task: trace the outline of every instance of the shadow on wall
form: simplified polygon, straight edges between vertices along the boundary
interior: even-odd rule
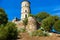
[[[39,29],[41,24],[40,22],[37,22],[37,29]]]

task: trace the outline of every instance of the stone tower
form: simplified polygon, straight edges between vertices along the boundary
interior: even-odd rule
[[[30,13],[30,2],[28,0],[24,0],[21,4],[21,20],[24,20],[24,18],[27,18],[29,13]]]

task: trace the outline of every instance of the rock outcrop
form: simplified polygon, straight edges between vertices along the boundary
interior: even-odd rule
[[[36,21],[34,17],[28,17],[28,22],[26,27],[26,31],[30,33],[31,32],[35,31],[37,28],[37,26]]]
[[[17,24],[16,26],[18,27],[18,30],[22,28],[23,30],[25,27],[25,26],[22,20],[20,20]]]
[[[23,20],[17,21],[15,20],[11,21],[17,25],[15,26],[19,29],[17,30],[24,29],[25,29],[25,26]]]

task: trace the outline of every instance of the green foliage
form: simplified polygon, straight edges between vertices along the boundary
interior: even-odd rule
[[[42,13],[38,13],[36,16],[38,22],[39,20],[39,22],[48,17],[49,16],[51,16],[46,12],[40,12]]]
[[[25,18],[23,21],[25,26],[26,24],[27,26],[28,21],[28,18]]]
[[[32,35],[37,36],[42,36],[43,34],[44,33],[40,30],[38,30],[32,33],[34,34]]]
[[[37,30],[31,33],[29,34],[32,36],[48,36],[48,33],[41,30]]]
[[[4,27],[3,25],[0,25],[0,40],[7,40],[8,32]]]
[[[26,31],[25,28],[20,28],[19,32],[22,33],[20,32],[25,32]]]
[[[34,15],[30,14],[28,14],[28,17],[32,16],[30,17],[36,17]]]
[[[2,9],[0,9],[0,26],[1,24],[5,24],[9,21],[8,20],[7,16],[4,10]]]
[[[17,28],[14,23],[8,22],[10,23],[7,23],[6,27],[5,27],[7,31],[8,29],[8,36],[7,36],[9,40],[14,39],[17,37],[18,31],[17,33]]]
[[[18,35],[17,29],[18,28],[16,28],[14,23],[9,22],[9,24],[8,22],[6,26],[2,25],[0,25],[0,40],[13,40],[11,39],[15,40],[16,37],[17,39],[17,33]]]
[[[54,25],[54,29],[59,32],[60,32],[60,20],[59,20],[57,21],[56,21]]]
[[[28,22],[28,18],[25,18],[23,21],[26,26]],[[32,16],[30,17],[36,17],[34,15],[30,14],[28,14],[28,17]]]
[[[52,27],[55,22],[55,20],[54,16],[50,16],[46,18],[47,19],[42,20],[42,23],[41,27],[43,27],[46,31],[50,31]]]
[[[57,16],[53,16],[55,20],[55,21],[59,20],[59,17]]]

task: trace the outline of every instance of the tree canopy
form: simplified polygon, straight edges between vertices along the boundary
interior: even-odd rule
[[[8,21],[8,19],[7,15],[4,10],[0,8],[0,24],[6,24]]]
[[[17,28],[15,24],[11,22],[8,22],[8,18],[6,12],[2,9],[0,7],[0,40],[13,40],[17,37],[18,31],[17,33]]]
[[[57,21],[56,21],[54,25],[54,29],[58,32],[60,32],[60,20],[59,20]]]
[[[42,25],[41,25],[46,31],[50,31],[52,28],[54,24],[58,19],[58,17],[56,16],[50,16],[42,20]]]
[[[51,15],[46,12],[41,12],[37,14],[36,17],[38,21],[41,21]]]

